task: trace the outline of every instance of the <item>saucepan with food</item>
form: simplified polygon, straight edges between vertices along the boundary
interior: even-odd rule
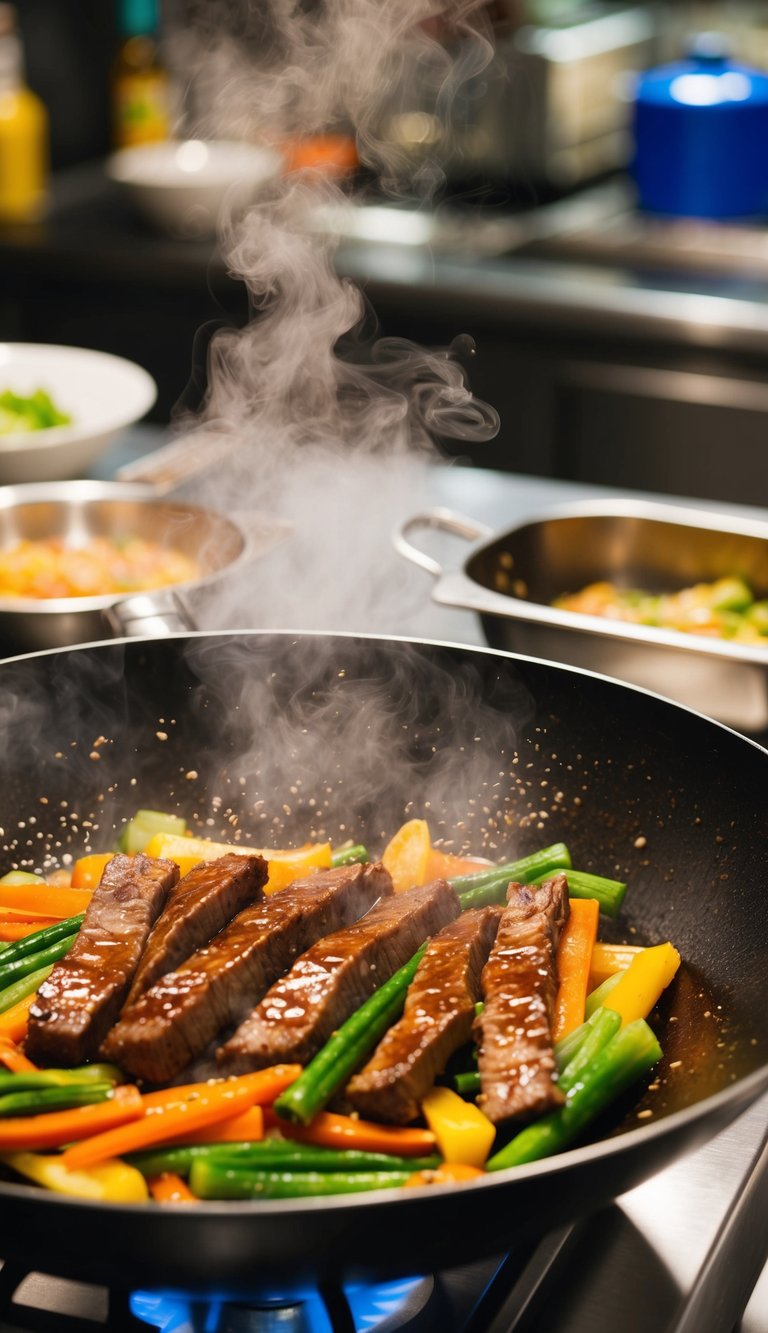
[[[768,1088],[764,922],[768,753],[753,742],[668,700],[583,671],[489,650],[345,635],[241,632],[124,639],[0,663],[2,834],[1,918],[38,917],[33,930],[9,927],[0,960],[0,1141],[4,1255],[68,1275],[126,1282],[285,1286],[330,1272],[411,1273],[492,1254],[600,1206],[719,1131]],[[572,925],[587,942],[587,973],[561,947]],[[570,1033],[553,1045],[563,994],[575,983]],[[155,1183],[165,1175],[181,1182],[168,1203]],[[586,1020],[585,989],[597,1006]]]
[[[753,735],[768,731],[768,523],[754,520],[736,522],[728,516],[678,505],[630,499],[567,503],[530,516],[507,531],[493,532],[484,525],[444,509],[413,515],[401,528],[394,543],[402,555],[437,578],[432,595],[438,603],[477,611],[489,645],[596,670],[658,691]],[[458,568],[445,568],[414,540],[429,529],[452,533],[473,543]]]
[[[168,602],[164,612],[156,607],[148,610],[153,633],[193,627],[193,614],[185,610],[185,601],[236,571],[288,533],[289,525],[257,512],[225,514],[207,506],[190,502],[179,493],[184,480],[216,463],[216,442],[179,439],[124,469],[118,481],[81,480],[31,483],[0,487],[0,635],[8,651],[45,649],[101,639],[109,628],[109,609],[138,593],[161,593]]]

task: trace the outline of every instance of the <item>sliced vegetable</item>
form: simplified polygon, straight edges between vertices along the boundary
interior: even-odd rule
[[[364,1172],[343,1173],[300,1171],[259,1171],[235,1167],[209,1159],[199,1159],[193,1163],[190,1172],[190,1188],[196,1197],[204,1199],[233,1199],[314,1197],[392,1188],[405,1184],[410,1175],[408,1171]]]
[[[76,1143],[63,1153],[63,1162],[71,1170],[92,1166],[111,1157],[117,1157],[157,1143],[172,1140],[176,1134],[187,1133],[239,1113],[252,1103],[253,1095],[248,1087],[233,1087],[230,1082],[208,1084],[204,1093],[197,1091],[180,1101],[170,1101],[164,1106],[158,1103],[156,1093],[141,1098],[141,1116]],[[2,1130],[0,1123],[0,1143]]]
[[[65,919],[84,912],[90,900],[91,894],[85,890],[50,886],[46,883],[34,883],[0,886],[0,909],[11,909],[15,911],[40,915],[48,918]]]
[[[669,942],[647,948],[637,955],[626,970],[618,975],[620,979],[605,1000],[605,1005],[619,1013],[624,1025],[630,1024],[637,1019],[646,1018],[652,1010],[666,987],[670,984],[680,965],[680,953]]]
[[[597,1021],[602,1010],[598,1005],[583,1024],[556,1043],[554,1049],[555,1061],[558,1072],[562,1072],[573,1059],[588,1037],[592,1029]]]
[[[43,1113],[104,1102],[112,1095],[113,1087],[112,1083],[87,1083],[45,1087],[7,1092],[0,1096],[0,1118],[19,1116],[35,1116]]]
[[[441,849],[432,846],[428,860],[426,883],[438,878],[453,880],[459,876],[476,873],[492,867],[493,863],[486,858],[464,856],[447,852]]]
[[[36,1071],[37,1067],[26,1056],[12,1040],[0,1039],[0,1062],[9,1072],[20,1073]]]
[[[473,1098],[478,1094],[481,1088],[481,1080],[478,1070],[473,1070],[469,1071],[462,1071],[454,1075],[452,1080],[454,1089],[461,1097],[468,1098]]]
[[[232,853],[261,855],[269,862],[269,878],[264,892],[273,892],[315,869],[328,869],[331,863],[331,843],[307,844],[301,848],[284,850],[264,849],[218,843],[203,839],[160,833],[151,838],[145,849],[147,855],[176,861],[183,876],[202,861],[213,860]]]
[[[26,1151],[2,1154],[3,1162],[21,1175],[54,1192],[101,1202],[138,1203],[147,1201],[148,1189],[143,1176],[136,1169],[121,1161],[104,1162],[87,1170],[71,1171],[65,1166],[60,1156],[46,1156]]]
[[[337,1030],[290,1087],[275,1101],[274,1108],[280,1118],[306,1126],[346,1081],[402,1010],[406,993],[426,948],[426,943],[399,969]]]
[[[29,1011],[34,1001],[35,995],[35,988],[31,988],[28,994],[13,1004],[0,1014],[0,1042],[10,1041],[16,1043],[22,1042],[27,1033]],[[41,973],[33,974],[35,978],[45,979],[52,969],[43,969]],[[20,986],[27,985],[32,981],[32,977],[28,977],[21,983],[16,984]]]
[[[595,989],[588,994],[585,1006],[585,1014],[587,1018],[591,1017],[597,1009],[607,1003],[608,997],[618,984],[623,974],[619,972],[610,976]]]
[[[133,854],[144,852],[153,835],[165,833],[181,836],[186,835],[187,823],[183,817],[166,812],[144,809],[140,809],[124,826],[118,840],[118,848],[122,853]]]
[[[30,1062],[27,1070],[16,1073],[7,1073],[0,1071],[0,1098],[11,1092],[28,1091],[33,1092],[56,1087],[77,1087],[87,1084],[105,1084],[111,1087],[122,1081],[122,1074],[115,1066],[101,1063],[96,1063],[70,1069],[38,1069]]]
[[[435,1148],[435,1136],[430,1130],[417,1127],[400,1127],[384,1125],[350,1116],[325,1111],[318,1113],[307,1126],[282,1121],[272,1110],[265,1109],[265,1122],[268,1127],[278,1127],[283,1137],[303,1143],[337,1148],[386,1153],[409,1158],[431,1154]]]
[[[15,886],[35,884],[45,884],[46,880],[43,876],[33,872],[28,872],[20,870],[12,870],[0,877],[0,886]]]
[[[389,841],[381,857],[382,863],[391,875],[395,892],[400,893],[412,887],[421,885],[427,882],[427,870],[431,849],[431,841],[427,822],[422,819],[411,819],[401,826]]]
[[[73,865],[71,877],[71,885],[73,889],[93,891],[99,885],[106,866],[114,857],[114,852],[88,854],[78,859]]]
[[[564,843],[557,843],[522,858],[467,875],[452,877],[451,882],[460,899],[463,909],[506,902],[506,890],[510,882],[534,882],[537,876],[544,879],[561,869],[568,869],[571,864],[570,852]]]
[[[591,990],[596,988],[609,978],[617,973],[626,969],[634,959],[642,950],[642,946],[623,944],[614,944],[597,941],[593,949],[589,984]]]
[[[141,1095],[134,1085],[122,1085],[114,1090],[109,1100],[64,1111],[50,1112],[30,1118],[22,1117],[0,1121],[0,1151],[17,1149],[36,1149],[56,1147],[82,1139],[91,1142],[86,1136],[93,1135],[103,1137],[103,1131],[139,1120],[144,1114]]]
[[[270,1138],[254,1143],[245,1142],[224,1144],[171,1146],[132,1155],[129,1161],[147,1177],[169,1172],[184,1176],[188,1175],[192,1162],[201,1159],[209,1159],[258,1170],[277,1169],[328,1171],[378,1170],[384,1171],[426,1169],[436,1167],[441,1161],[436,1154],[417,1158],[357,1149],[338,1149],[275,1138]]]
[[[22,941],[39,931],[42,926],[50,926],[56,924],[56,918],[20,919],[15,917],[11,919],[0,919],[0,941],[11,943]]]
[[[553,1038],[556,1042],[579,1026],[584,1020],[592,953],[597,934],[599,918],[599,902],[595,899],[575,899],[570,902],[568,919],[561,933],[556,954],[558,985],[555,1001],[553,1025]]]
[[[413,1173],[405,1182],[405,1187],[416,1187],[448,1184],[452,1185],[462,1183],[482,1177],[487,1173],[482,1169],[459,1162],[446,1162],[435,1168],[428,1168],[419,1170]]]
[[[68,935],[34,952],[7,962],[7,956],[0,956],[0,994],[15,982],[61,959],[71,947],[74,936]]]
[[[188,1204],[197,1202],[197,1198],[191,1191],[182,1177],[172,1172],[164,1172],[159,1175],[151,1177],[147,1180],[148,1191],[154,1201],[161,1204]]]
[[[477,1106],[464,1100],[448,1087],[434,1086],[422,1101],[422,1111],[430,1129],[435,1136],[439,1152],[448,1163],[460,1163],[478,1168],[484,1165],[496,1136],[496,1128]]]
[[[620,1016],[613,1010],[600,1007],[591,1018],[585,1038],[575,1053],[562,1069],[558,1077],[558,1085],[561,1091],[566,1093],[576,1085],[584,1070],[588,1069],[597,1055],[608,1043],[622,1026]]]
[[[487,1170],[494,1171],[537,1160],[564,1150],[585,1130],[589,1123],[661,1058],[662,1052],[656,1037],[645,1021],[640,1019],[621,1029],[598,1054],[567,1095],[565,1106],[525,1128],[487,1162]]]
[[[50,974],[53,964],[49,964],[18,979],[0,992],[0,1033],[4,1033],[14,1040],[20,1040],[26,1033],[26,1026],[28,1013],[38,987]],[[17,1006],[26,1001],[23,1026],[14,1038],[10,1027],[3,1022],[7,1014],[11,1024],[16,1016]]]
[[[573,899],[596,899],[599,903],[601,912],[611,917],[618,915],[627,889],[627,883],[586,872],[567,869],[566,874],[568,885],[569,897]],[[550,876],[539,875],[528,882],[540,883]]]
[[[331,867],[337,867],[349,864],[365,864],[370,862],[370,856],[366,847],[361,844],[348,844],[333,850],[331,856]]]
[[[38,927],[36,932],[11,945],[0,954],[0,968],[19,958],[38,953],[60,940],[75,935],[83,922],[84,914],[79,914],[62,920],[56,920],[54,924]]]

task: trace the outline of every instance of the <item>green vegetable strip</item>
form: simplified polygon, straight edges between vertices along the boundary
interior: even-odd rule
[[[196,1159],[191,1167],[189,1181],[191,1190],[197,1197],[205,1199],[235,1199],[312,1197],[359,1192],[403,1186],[409,1178],[411,1171],[363,1172],[262,1171],[232,1168],[207,1159]]]
[[[366,1000],[360,1008],[346,1020],[307,1066],[297,1080],[276,1099],[273,1109],[280,1117],[306,1126],[326,1104],[373,1048],[387,1029],[402,1011],[406,993],[427,946],[426,942],[412,957]]]
[[[71,1069],[52,1069],[18,1072],[8,1072],[0,1069],[0,1097],[10,1092],[31,1091],[48,1088],[97,1083],[104,1083],[113,1086],[123,1080],[123,1076],[116,1066],[100,1063],[93,1064]]]
[[[600,1007],[595,1013],[590,1021],[588,1033],[575,1054],[562,1070],[558,1078],[558,1086],[562,1092],[567,1093],[576,1085],[582,1074],[592,1063],[598,1054],[614,1036],[621,1026],[621,1016],[613,1010]]]
[[[619,913],[627,887],[625,882],[610,879],[590,873],[566,869],[569,896],[576,898],[594,898],[598,900],[601,912],[612,917]],[[529,882],[539,884],[551,876],[547,874],[537,876]]]
[[[464,1098],[474,1098],[480,1090],[481,1086],[480,1073],[476,1071],[466,1071],[455,1074],[453,1078],[453,1086],[455,1091]]]
[[[595,1008],[594,1012],[580,1025],[558,1041],[554,1047],[555,1060],[558,1071],[562,1071],[575,1056],[589,1035],[591,1030],[595,1023],[598,1010]]]
[[[331,859],[331,865],[333,868],[349,864],[358,863],[366,863],[370,862],[370,856],[366,847],[360,843],[355,845],[343,846],[332,852]]]
[[[461,876],[453,877],[449,881],[458,895],[463,907],[478,907],[504,901],[506,886],[513,880],[527,882],[539,874],[570,867],[571,859],[567,846],[562,843],[557,843],[520,859]]]
[[[14,1116],[33,1116],[40,1113],[61,1110],[105,1101],[111,1096],[114,1086],[110,1083],[90,1083],[77,1085],[51,1087],[33,1090],[21,1091],[0,1096],[0,1117]]]
[[[42,951],[61,940],[76,934],[84,919],[84,914],[79,914],[32,933],[23,939],[8,945],[3,949],[0,964],[0,972],[9,963]]]
[[[49,965],[29,974],[0,991],[0,1014],[8,1010],[32,993],[37,990],[41,983],[50,975],[53,965]]]
[[[607,978],[587,996],[585,1007],[585,1015],[589,1020],[596,1010],[605,1004],[611,992],[623,976],[623,972],[619,971]]]
[[[24,978],[29,974],[61,959],[69,950],[75,937],[71,934],[35,952],[10,962],[3,960],[0,964],[0,990],[4,989],[16,981]]]
[[[564,1106],[521,1131],[502,1149],[487,1161],[486,1167],[491,1172],[542,1159],[566,1149],[604,1109],[661,1058],[662,1052],[655,1035],[644,1020],[639,1019],[620,1030],[597,1055],[591,1065],[582,1071],[580,1078],[568,1094]]]
[[[199,1145],[170,1146],[129,1155],[126,1159],[148,1178],[168,1171],[187,1177],[193,1162],[200,1160],[210,1161],[245,1170],[275,1170],[326,1172],[385,1171],[406,1171],[410,1173],[421,1169],[433,1169],[439,1165],[439,1155],[409,1159],[381,1153],[352,1150],[339,1150],[269,1138],[258,1142]]]

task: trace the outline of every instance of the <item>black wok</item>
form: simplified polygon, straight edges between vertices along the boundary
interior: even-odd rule
[[[686,963],[658,1018],[665,1063],[651,1086],[637,1089],[595,1130],[595,1140],[551,1160],[464,1186],[307,1202],[204,1204],[186,1209],[93,1205],[2,1181],[2,1254],[61,1274],[119,1283],[280,1285],[335,1270],[406,1274],[500,1252],[521,1236],[555,1227],[623,1192],[724,1127],[768,1086],[765,1011],[766,789],[768,754],[753,743],[674,704],[611,681],[528,659],[450,646],[337,636],[253,633],[118,642],[6,661],[0,667],[3,864],[38,864],[112,844],[119,823],[140,805],[181,810],[208,833],[268,846],[313,835],[364,840],[375,850],[405,816],[425,813],[434,832],[497,858],[562,839],[569,843],[576,866],[630,879],[620,932],[642,942],[672,938]]]

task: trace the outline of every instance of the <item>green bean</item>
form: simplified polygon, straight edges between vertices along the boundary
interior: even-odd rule
[[[44,980],[49,976],[53,969],[52,964],[27,975],[8,986],[0,992],[0,1015],[12,1008],[18,1003],[37,990]]]
[[[335,1149],[271,1138],[256,1142],[204,1144],[162,1147],[130,1155],[126,1159],[148,1178],[170,1171],[186,1177],[196,1160],[207,1160],[245,1170],[276,1170],[325,1172],[380,1171],[413,1171],[437,1168],[441,1159],[436,1155],[411,1159],[374,1152]]]
[[[361,844],[346,844],[331,852],[331,864],[333,868],[355,863],[370,863],[370,856],[366,847]]]
[[[368,1191],[403,1186],[409,1178],[411,1171],[322,1172],[302,1171],[264,1171],[235,1168],[207,1159],[198,1158],[193,1162],[190,1172],[190,1188],[197,1197],[205,1199],[244,1199],[312,1197]]]
[[[3,960],[0,964],[0,993],[14,982],[43,967],[54,963],[63,957],[71,947],[75,936],[69,935],[50,944],[46,947],[10,962]]]
[[[522,858],[466,875],[452,878],[450,882],[459,896],[462,908],[478,907],[506,901],[506,887],[512,881],[529,882],[541,874],[545,878],[561,869],[568,869],[571,864],[570,852],[564,843],[557,843]]]
[[[661,1058],[662,1053],[655,1035],[644,1020],[638,1019],[618,1031],[598,1054],[590,1065],[581,1071],[578,1080],[567,1094],[565,1105],[525,1128],[487,1162],[487,1170],[494,1171],[542,1159],[567,1148],[595,1117]]]
[[[598,1054],[609,1042],[621,1026],[621,1016],[615,1011],[601,1007],[593,1014],[587,1025],[589,1029],[585,1038],[575,1053],[563,1068],[558,1077],[558,1086],[562,1092],[566,1093],[574,1087],[582,1074],[592,1063]]]
[[[596,1021],[595,1010],[588,1016],[584,1022],[555,1043],[554,1048],[555,1063],[558,1071],[562,1071],[574,1057],[585,1041]]]
[[[455,1091],[464,1098],[471,1098],[477,1095],[481,1087],[480,1073],[476,1070],[472,1071],[464,1071],[457,1073],[453,1076],[453,1086]]]
[[[111,1096],[114,1086],[110,1083],[89,1083],[80,1085],[58,1086],[15,1092],[0,1096],[0,1117],[31,1116],[41,1113],[61,1110],[105,1101]]]
[[[606,1003],[611,992],[622,978],[624,972],[618,971],[607,978],[587,996],[585,1006],[585,1014],[588,1020],[594,1014],[596,1010]]]
[[[297,1080],[278,1097],[274,1104],[274,1111],[285,1120],[307,1125],[347,1080],[402,1010],[406,993],[427,946],[426,942],[408,961],[385,982],[346,1020],[307,1066]]]
[[[76,934],[84,919],[84,914],[78,914],[32,933],[21,940],[13,942],[3,949],[0,961],[0,971],[11,962],[39,952],[62,939]]]
[[[593,898],[598,900],[601,912],[611,917],[618,915],[627,889],[626,882],[614,880],[587,872],[566,869],[569,896],[576,898]],[[538,884],[551,877],[546,874],[537,876],[529,882]]]
[[[120,1070],[115,1066],[102,1063],[95,1063],[76,1068],[68,1069],[49,1069],[14,1072],[0,1071],[0,1096],[12,1092],[97,1083],[106,1083],[112,1086],[122,1081],[123,1076]]]

